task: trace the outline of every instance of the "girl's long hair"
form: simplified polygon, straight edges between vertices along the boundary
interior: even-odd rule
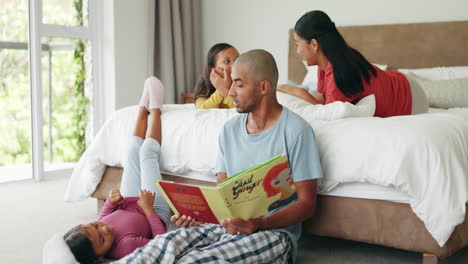
[[[332,65],[334,74],[335,82],[339,90],[346,96],[350,98],[358,94],[364,90],[362,79],[369,83],[371,75],[376,76],[377,72],[373,66],[360,52],[349,46],[338,31],[328,15],[322,11],[316,10],[305,14],[296,22],[295,29],[296,34],[310,43],[311,39],[316,39],[325,56]]]
[[[229,48],[233,48],[233,46],[229,44],[225,43],[219,43],[211,47],[207,55],[206,65],[204,71],[201,75],[195,86],[195,99],[202,98],[208,98],[211,94],[215,92],[216,88],[212,84],[210,80],[210,75],[212,70],[215,66],[216,61],[216,57],[218,53]]]

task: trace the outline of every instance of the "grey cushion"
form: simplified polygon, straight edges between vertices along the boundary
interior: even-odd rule
[[[464,107],[468,107],[468,78],[455,79],[441,80],[430,80],[414,74],[409,72],[406,76],[411,80],[419,84],[422,89],[426,94],[430,107],[443,108]]]

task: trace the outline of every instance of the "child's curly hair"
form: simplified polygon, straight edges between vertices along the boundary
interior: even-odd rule
[[[82,225],[78,225],[73,228],[65,234],[63,238],[75,257],[78,262],[82,264],[92,264],[96,262],[97,257],[91,242],[85,234],[84,229]]]

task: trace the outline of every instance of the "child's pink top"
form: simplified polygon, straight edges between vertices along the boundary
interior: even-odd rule
[[[137,205],[138,197],[126,197],[121,205],[114,205],[107,200],[106,201],[99,217],[98,221],[102,222],[111,226],[114,233],[114,242],[110,251],[105,255],[111,258],[119,259],[131,253],[136,249],[145,245],[154,237],[159,234],[165,233],[165,226],[157,214],[146,217],[142,209]]]

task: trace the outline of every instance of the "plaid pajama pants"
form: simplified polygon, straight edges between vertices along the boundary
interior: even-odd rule
[[[155,238],[146,245],[136,250],[131,254],[124,258],[114,263],[287,263],[290,254],[291,244],[287,235],[281,232],[267,231],[262,231],[251,234],[230,235],[222,226],[211,224],[204,224],[200,226],[185,228],[180,228],[172,232],[160,235]]]

